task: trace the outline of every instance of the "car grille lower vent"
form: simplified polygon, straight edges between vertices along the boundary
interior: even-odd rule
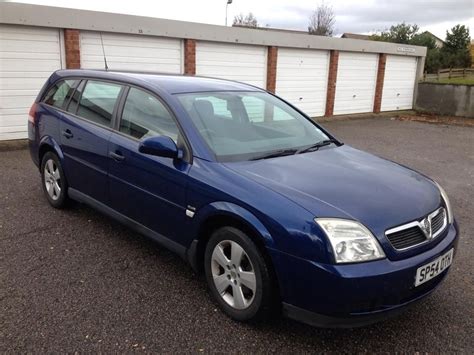
[[[412,222],[406,224],[386,231],[386,236],[394,248],[398,250],[402,250],[413,247],[431,240],[435,238],[443,232],[447,225],[447,217],[445,209],[442,207],[420,220]]]
[[[421,243],[425,241],[426,237],[423,232],[418,226],[415,226],[410,228],[389,234],[387,237],[395,249],[402,249],[410,247]]]

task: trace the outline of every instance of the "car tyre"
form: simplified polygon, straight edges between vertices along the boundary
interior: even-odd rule
[[[274,315],[278,303],[276,297],[278,293],[275,289],[271,271],[264,257],[257,246],[245,233],[233,227],[222,227],[212,234],[206,246],[204,261],[206,279],[212,296],[224,312],[235,320],[251,322],[266,319]]]
[[[51,206],[60,209],[65,207],[69,201],[67,193],[68,185],[58,156],[52,152],[47,152],[42,159],[40,173],[41,171],[42,184],[43,190],[47,199]]]

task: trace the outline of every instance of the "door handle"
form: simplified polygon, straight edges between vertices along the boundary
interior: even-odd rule
[[[109,152],[109,156],[113,159],[118,162],[122,161],[126,158],[119,152]]]
[[[73,133],[68,129],[67,129],[63,131],[62,134],[65,138],[69,139],[73,137]]]

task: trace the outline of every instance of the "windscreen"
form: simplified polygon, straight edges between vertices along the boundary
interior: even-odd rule
[[[190,93],[177,95],[180,102],[186,110],[202,136],[219,161],[234,161],[254,159],[264,154],[285,150],[302,148],[329,139],[316,125],[283,101],[265,92],[208,92],[204,93]]]

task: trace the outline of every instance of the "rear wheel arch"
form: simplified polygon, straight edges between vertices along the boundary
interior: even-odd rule
[[[67,189],[68,191],[68,184],[62,168],[60,160],[54,149],[48,149],[44,148],[43,154],[41,157],[40,169],[42,185],[43,190],[48,201],[54,208],[62,209],[68,205],[69,199]]]
[[[42,144],[39,149],[38,157],[39,159],[40,165],[44,156],[47,152],[52,152],[56,154],[56,153],[53,147],[48,144]]]
[[[50,137],[44,137],[39,144],[38,155],[40,165],[45,154],[50,151],[57,155],[60,161],[62,162],[64,157],[58,143],[53,139]]]

